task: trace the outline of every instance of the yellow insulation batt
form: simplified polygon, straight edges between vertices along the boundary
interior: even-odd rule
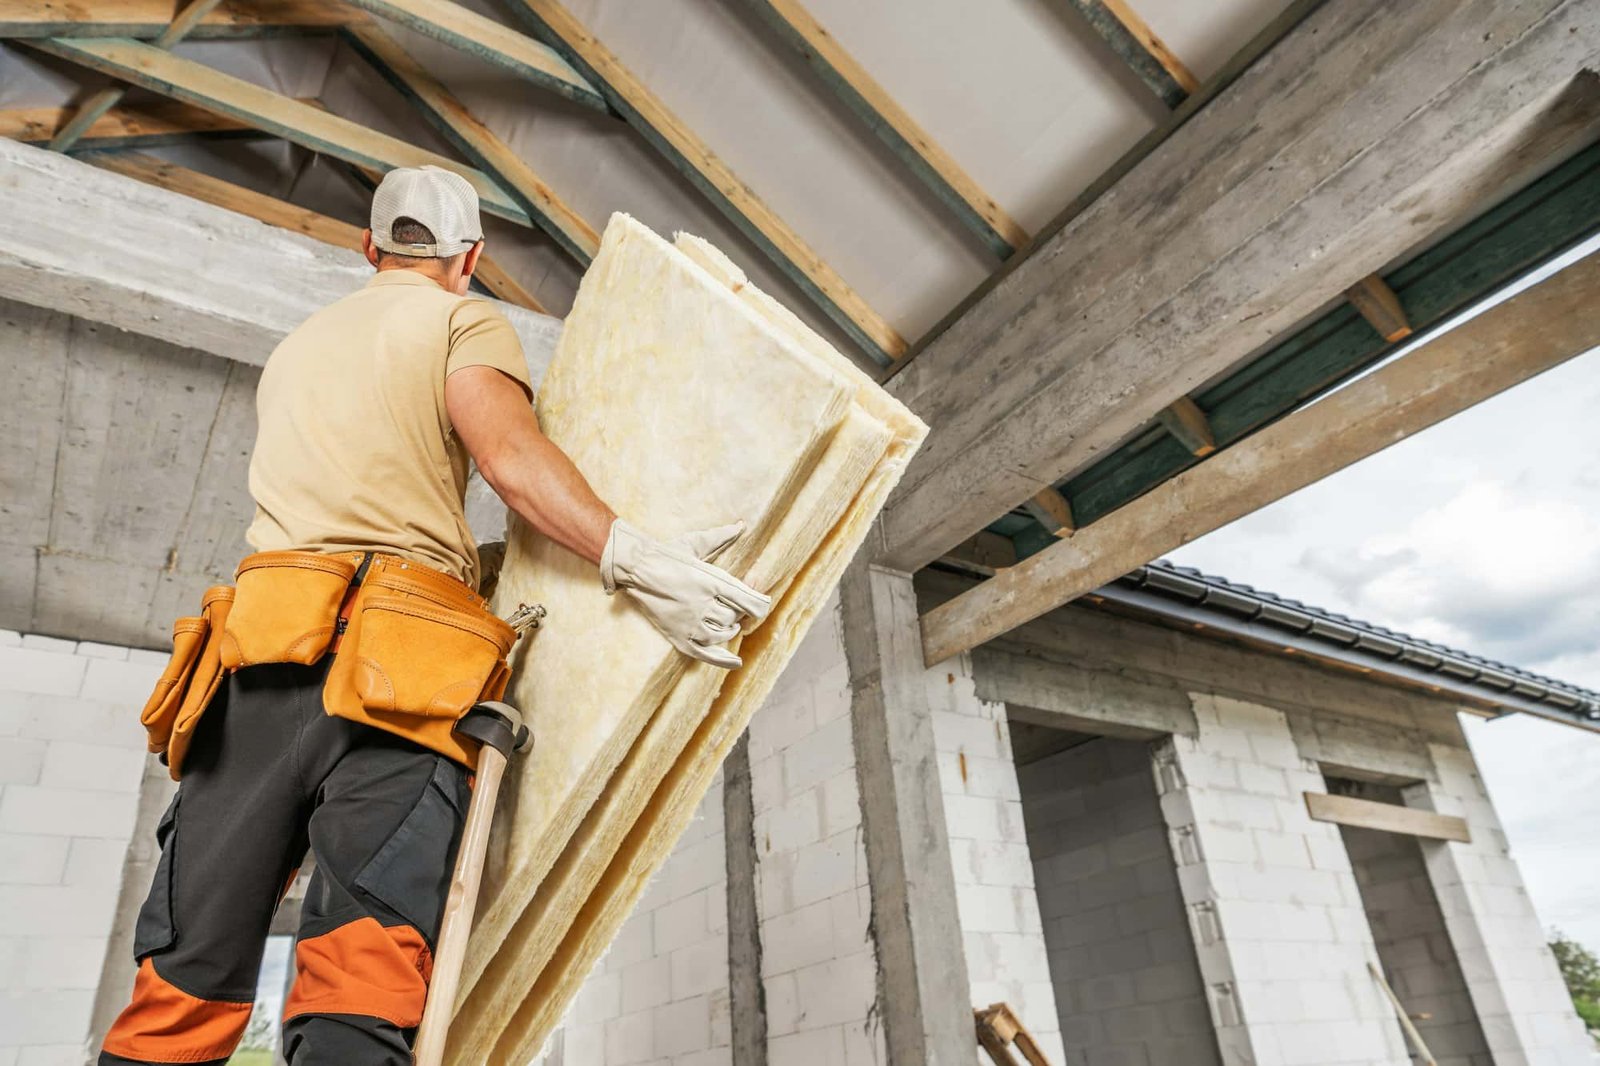
[[[679,656],[621,596],[605,597],[594,567],[512,521],[495,607],[504,616],[521,603],[542,602],[550,611],[543,628],[518,650],[510,695],[534,729],[534,748],[509,770],[450,1042],[451,1066],[521,1066],[538,1050],[687,824],[722,760],[772,686],[834,587],[927,428],[843,356],[754,286],[715,248],[686,235],[671,245],[628,216],[614,215],[582,285],[537,400],[542,428],[573,459],[617,512],[659,538],[742,519],[747,532],[717,563],[775,599],[774,612],[738,647],[746,665],[730,674]]]

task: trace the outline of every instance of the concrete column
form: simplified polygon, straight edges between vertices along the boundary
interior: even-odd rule
[[[864,551],[840,584],[844,646],[849,668],[854,751],[871,894],[872,929],[877,949],[880,1000],[890,1066],[970,1066],[975,1056],[969,982],[937,755],[926,669],[923,665],[917,600],[910,575],[870,565]]]
[[[1556,964],[1470,750],[1432,743],[1428,749],[1437,776],[1404,790],[1406,805],[1466,818],[1472,842],[1421,841],[1424,860],[1495,1066],[1592,1066],[1595,1048],[1575,1013]]]
[[[1392,1010],[1366,969],[1377,953],[1350,864],[1336,826],[1310,820],[1301,793],[1324,790],[1321,775],[1297,750],[1284,715],[1277,710],[1220,697],[1194,696],[1197,734],[1173,736],[1156,747],[1153,767],[1224,1066],[1405,1066],[1410,1060]]]
[[[976,695],[971,656],[964,655],[924,672],[923,679],[931,720],[972,1005],[1008,1002],[1053,1062],[1069,1062],[1064,1054],[1029,840],[1025,831],[1018,772],[1013,758],[1005,704],[981,699]],[[976,1051],[980,1064],[988,1065],[987,1055]]]

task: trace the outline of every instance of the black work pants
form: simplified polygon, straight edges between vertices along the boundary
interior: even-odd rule
[[[293,1066],[410,1066],[410,1042],[423,1010],[434,947],[470,790],[466,768],[399,737],[323,713],[322,696],[327,661],[314,667],[280,664],[245,667],[234,674],[205,712],[186,758],[180,787],[157,832],[163,850],[151,890],[138,918],[134,950],[140,965],[134,995],[106,1038],[100,1066],[146,1063],[224,1063],[241,1039],[255,1001],[257,976],[272,915],[308,850],[315,860],[295,948],[296,974],[284,1010],[284,1052]]]

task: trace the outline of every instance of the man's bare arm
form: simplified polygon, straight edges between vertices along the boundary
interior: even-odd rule
[[[468,366],[447,376],[445,388],[446,409],[453,427],[489,485],[506,504],[539,532],[598,565],[616,515],[597,495],[567,455],[541,432],[535,414],[521,386],[500,371],[486,366]]]

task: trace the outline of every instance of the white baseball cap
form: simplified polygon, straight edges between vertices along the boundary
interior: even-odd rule
[[[397,168],[386,173],[374,193],[370,221],[374,244],[382,251],[416,257],[447,258],[468,250],[482,238],[478,195],[469,181],[460,175],[440,167],[425,165],[420,167]],[[411,244],[394,241],[392,234],[393,223],[403,217],[427,226],[436,240],[431,244]]]

